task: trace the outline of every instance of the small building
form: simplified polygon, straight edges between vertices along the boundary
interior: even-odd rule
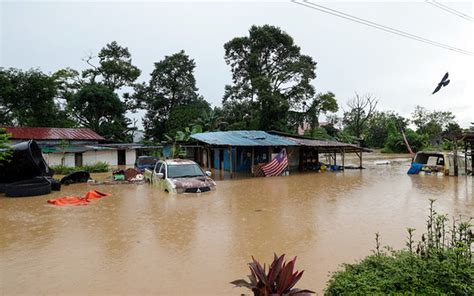
[[[92,165],[100,161],[105,162],[112,166],[116,166],[120,165],[129,166],[134,165],[138,153],[140,153],[144,150],[144,146],[139,144],[108,144],[107,140],[90,129],[86,128],[57,128],[35,127],[1,127],[11,135],[10,140],[13,144],[30,140],[35,140],[42,150],[43,156],[48,165],[56,165],[75,166]]]
[[[245,131],[232,131],[210,132],[202,133],[191,135],[191,138],[197,141],[197,151],[195,160],[203,166],[212,169],[216,169],[230,172],[232,177],[232,172],[243,173],[254,173],[254,166],[263,164],[269,162],[282,148],[286,149],[288,157],[288,165],[289,171],[300,171],[317,169],[320,163],[319,154],[330,155],[332,158],[331,165],[336,165],[336,154],[341,154],[342,158],[342,164],[341,169],[344,169],[344,155],[347,153],[356,153],[360,160],[359,168],[362,168],[362,152],[370,152],[370,150],[351,144],[334,141],[317,140],[305,137],[276,132],[252,131]]]

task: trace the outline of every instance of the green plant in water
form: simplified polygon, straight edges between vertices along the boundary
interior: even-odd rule
[[[315,292],[309,290],[293,288],[301,278],[304,271],[294,271],[296,257],[292,260],[288,262],[284,261],[284,254],[278,257],[275,253],[274,259],[270,266],[267,274],[265,264],[263,266],[256,260],[252,256],[252,261],[249,266],[251,273],[248,277],[250,282],[242,279],[230,282],[237,287],[244,287],[250,289],[254,294],[254,296],[268,296],[272,295],[277,296],[289,295],[287,296],[297,295],[302,296],[312,294]]]

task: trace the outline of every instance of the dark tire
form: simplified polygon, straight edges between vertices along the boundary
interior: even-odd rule
[[[78,172],[74,172],[66,176],[61,179],[60,183],[63,184],[67,185],[75,183],[85,183],[89,180],[90,176],[90,175],[88,172],[84,171],[76,171]]]
[[[46,178],[41,177],[31,179],[8,184],[5,188],[5,195],[8,197],[21,197],[43,195],[51,193],[51,184]]]
[[[60,181],[57,180],[50,177],[46,177],[46,179],[50,182],[51,186],[51,190],[54,191],[60,191],[61,189],[61,185]]]
[[[0,183],[0,193],[4,193],[5,192],[5,188],[8,183]]]

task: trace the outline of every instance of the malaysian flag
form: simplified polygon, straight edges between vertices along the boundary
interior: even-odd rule
[[[267,176],[277,176],[279,175],[287,168],[288,164],[288,159],[285,148],[284,150],[283,148],[282,150],[273,160],[261,167],[266,177]]]

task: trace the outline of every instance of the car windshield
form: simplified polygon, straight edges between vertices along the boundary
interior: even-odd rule
[[[144,158],[139,158],[137,163],[139,164],[137,165],[153,165],[160,159],[157,157],[142,157]]]
[[[168,178],[175,178],[192,177],[203,176],[203,172],[197,164],[185,164],[181,165],[168,165]]]

